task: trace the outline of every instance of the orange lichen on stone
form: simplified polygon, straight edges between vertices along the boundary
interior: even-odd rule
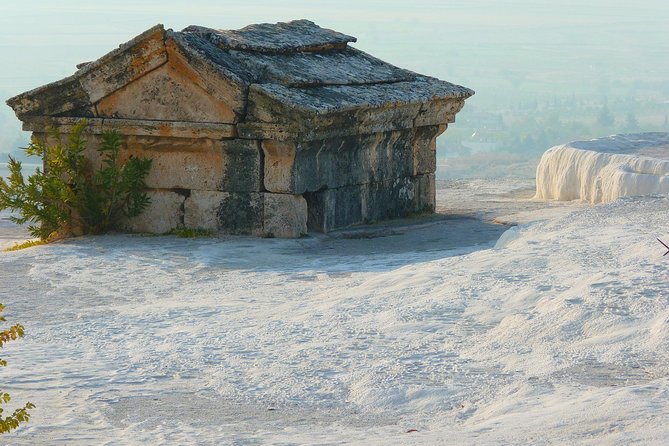
[[[158,127],[159,131],[159,136],[163,137],[167,137],[171,136],[172,132],[171,126],[170,125],[165,123],[161,123]]]

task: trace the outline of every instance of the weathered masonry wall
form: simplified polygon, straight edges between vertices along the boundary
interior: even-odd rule
[[[234,138],[230,129],[224,126],[207,125],[201,130],[209,136],[196,138],[198,124],[192,124],[188,129],[178,124],[161,123],[108,119],[89,119],[86,155],[95,167],[101,165],[98,152],[102,132],[113,128],[125,136],[121,152],[122,159],[133,156],[152,159],[152,168],[146,179],[151,205],[138,217],[126,222],[127,229],[134,232],[164,233],[179,227],[220,231],[233,234],[248,234],[260,236],[297,237],[307,232],[307,208],[305,199],[299,194],[273,193],[266,191],[262,183],[262,153],[259,141]],[[34,123],[29,127],[37,139],[50,140],[44,124]],[[65,139],[76,119],[58,118],[61,137]]]
[[[434,212],[435,202],[434,173],[436,169],[436,138],[446,126],[431,126],[369,134],[352,135],[303,142],[265,140],[261,142],[264,155],[264,188],[270,192],[300,194],[306,198],[308,206],[308,226],[310,230],[328,231],[354,224],[366,223],[413,214]]]
[[[114,128],[124,135],[121,158],[140,157],[152,159],[152,168],[146,179],[151,205],[140,217],[126,223],[129,231],[163,233],[179,227],[261,236],[298,237],[310,230],[327,231],[356,224],[434,211],[435,197],[434,179],[436,138],[444,129],[437,126],[299,142],[234,138],[234,129],[223,125],[171,124],[130,120],[89,118],[87,156],[96,168],[100,164],[98,150],[101,132]],[[72,117],[47,121],[57,124],[63,138],[67,138],[69,129],[77,122]],[[48,139],[45,120],[27,125],[37,139]]]

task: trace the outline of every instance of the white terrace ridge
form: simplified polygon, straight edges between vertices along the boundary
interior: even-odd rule
[[[613,201],[620,197],[669,193],[669,133],[657,132],[634,134],[622,134],[585,141],[578,141],[553,147],[544,153],[538,166],[536,178],[536,199],[572,200],[581,200],[593,203],[604,203]]]

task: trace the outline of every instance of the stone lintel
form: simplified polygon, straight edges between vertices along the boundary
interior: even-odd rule
[[[350,115],[360,110],[369,109],[381,109],[389,107],[399,107],[409,105],[420,105],[452,100],[463,101],[475,93],[470,89],[444,81],[423,76],[418,76],[409,81],[353,85],[333,85],[304,88],[287,86],[275,83],[256,83],[251,86],[249,92],[249,116],[256,116],[256,110],[266,109],[270,111],[285,109],[278,114],[289,117],[286,112],[303,113],[322,116],[342,113]],[[261,115],[257,115],[258,121],[266,121]]]
[[[309,141],[358,135],[367,135],[376,133],[430,126],[446,125],[455,121],[455,115],[464,105],[464,99],[445,99],[426,104],[411,104],[378,108],[364,108],[351,113],[341,113],[321,115],[312,115],[286,110],[269,113],[267,108],[260,114],[267,122],[249,121],[237,125],[239,137],[251,139],[266,139],[280,141]],[[291,122],[277,122],[291,118]]]
[[[381,121],[367,126],[355,127],[350,125],[335,125],[331,126],[324,125],[301,131],[292,129],[288,126],[280,124],[266,123],[243,123],[237,125],[237,130],[239,137],[247,139],[285,141],[299,141],[303,142],[339,138],[360,135],[369,135],[398,130],[411,129],[415,127],[407,121],[405,125],[398,126],[396,122]],[[454,122],[454,117],[449,117],[447,122]],[[433,125],[446,124],[441,122]]]
[[[435,173],[436,169],[436,138],[445,130],[447,125],[441,126],[429,126],[417,128],[412,140],[413,156],[413,176],[419,175]]]
[[[111,130],[116,130],[123,135],[151,136],[185,138],[209,138],[214,139],[233,138],[237,137],[236,126],[231,124],[208,123],[140,120],[108,118],[81,118],[37,116],[26,118],[23,123],[23,131],[44,132],[51,128],[55,128],[61,133],[69,133],[76,124],[82,119],[86,119],[88,122],[87,133],[98,134]]]

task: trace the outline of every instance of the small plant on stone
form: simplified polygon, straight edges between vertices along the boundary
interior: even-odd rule
[[[18,213],[10,218],[17,224],[27,224],[31,235],[42,240],[49,240],[83,234],[101,234],[120,227],[122,220],[140,215],[150,202],[145,192],[145,179],[151,167],[151,160],[131,157],[123,161],[119,160],[123,137],[116,132],[110,131],[101,134],[101,142],[97,150],[100,156],[100,168],[94,169],[89,158],[85,154],[87,147],[83,134],[87,125],[86,120],[81,120],[72,129],[65,144],[61,143],[61,135],[54,130],[51,134],[52,144],[34,139],[25,150],[28,155],[39,157],[43,160],[43,166],[26,179],[23,174],[21,163],[10,156],[8,166],[10,174],[7,180],[0,178],[0,210],[10,209]]]
[[[212,236],[212,232],[208,230],[202,229],[188,228],[181,226],[172,230],[167,234],[172,235],[181,238],[189,238],[210,237]]]
[[[36,408],[33,404],[29,402],[22,407],[15,409],[11,415],[3,416],[4,409],[1,406],[10,402],[11,398],[8,393],[0,391],[0,434],[9,432],[14,429],[18,428],[21,423],[29,422],[30,417],[29,410]],[[0,332],[0,349],[8,342],[12,341],[24,336],[24,328],[21,324],[16,324],[11,327]],[[8,361],[0,359],[0,366],[6,366]],[[6,322],[5,316],[0,315],[0,322]],[[5,309],[4,305],[0,304],[0,313]]]

